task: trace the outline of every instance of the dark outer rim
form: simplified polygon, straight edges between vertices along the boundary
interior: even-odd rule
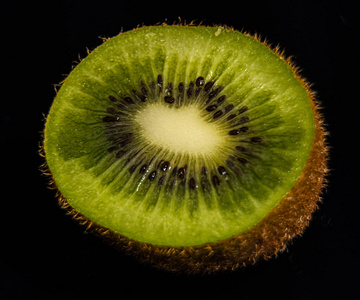
[[[284,58],[284,52],[277,48],[273,49],[257,35],[253,36],[243,32],[244,34],[257,40],[271,49],[292,68],[295,76],[302,84],[306,90],[313,110],[315,123],[314,140],[310,153],[302,173],[295,184],[275,208],[271,211],[256,225],[247,231],[224,240],[217,242],[195,246],[175,247],[154,245],[133,240],[100,225],[90,220],[82,214],[76,211],[66,200],[60,192],[45,161],[41,168],[43,174],[49,177],[50,188],[57,190],[58,201],[61,208],[65,209],[67,213],[84,226],[86,231],[102,237],[109,243],[125,253],[136,257],[139,261],[167,271],[187,273],[211,273],[217,271],[232,270],[254,264],[259,261],[270,259],[286,249],[287,245],[297,236],[301,235],[310,222],[313,213],[318,207],[323,189],[326,183],[328,154],[328,147],[326,143],[326,132],[324,128],[323,120],[318,103],[315,99],[315,93],[310,89],[310,85],[300,76],[299,71],[290,58]],[[40,155],[45,158],[45,153],[43,143],[40,148]],[[222,27],[229,31],[234,29]]]

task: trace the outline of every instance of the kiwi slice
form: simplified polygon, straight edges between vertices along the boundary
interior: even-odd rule
[[[60,203],[80,222],[144,261],[168,270],[183,270],[189,272],[209,272],[217,270],[232,269],[272,257],[287,246],[293,237],[302,233],[318,204],[326,172],[327,153],[321,116],[309,86],[289,60],[256,37],[225,27],[163,25],[138,28],[108,39],[79,63],[61,85],[46,121],[43,148],[47,167],[59,192]]]

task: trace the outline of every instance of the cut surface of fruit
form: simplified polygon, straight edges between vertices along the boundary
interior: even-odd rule
[[[143,110],[138,113],[135,118],[139,125],[140,132],[146,142],[154,146],[158,146],[172,152],[177,155],[185,154],[190,155],[207,155],[221,151],[221,145],[225,142],[226,134],[221,135],[221,127],[217,126],[213,123],[208,123],[200,117],[201,108],[188,106],[180,109],[173,109],[160,103],[155,105],[149,105]]]
[[[47,164],[61,194],[74,209],[97,224],[135,241],[164,246],[193,246],[217,242],[245,232],[257,224],[275,208],[295,184],[302,173],[313,145],[315,124],[313,106],[307,90],[287,62],[258,40],[234,30],[211,27],[156,26],[141,28],[121,34],[108,40],[77,65],[63,83],[52,106],[46,122],[44,146]]]

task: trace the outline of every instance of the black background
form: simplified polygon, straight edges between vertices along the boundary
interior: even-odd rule
[[[0,213],[0,299],[122,299],[132,297],[207,299],[357,299],[359,260],[359,199],[357,190],[359,162],[358,121],[359,108],[358,75],[358,35],[355,29],[359,24],[359,17],[353,1],[287,1],[189,2],[172,2],[70,1],[16,1],[0,4],[1,40],[0,54],[1,118],[2,187]],[[258,32],[275,45],[279,43],[303,70],[302,74],[312,83],[322,104],[329,135],[331,172],[320,209],[315,213],[310,228],[277,258],[233,273],[189,276],[165,273],[140,264],[131,258],[124,256],[95,237],[88,234],[58,207],[54,191],[48,189],[46,179],[40,175],[39,167],[42,161],[37,153],[44,123],[43,116],[47,114],[55,95],[54,84],[59,83],[71,70],[74,61],[86,56],[86,48],[92,49],[102,43],[99,37],[110,37],[140,25],[151,25],[161,22],[174,23],[179,19],[200,22],[206,25],[226,25],[253,33]]]

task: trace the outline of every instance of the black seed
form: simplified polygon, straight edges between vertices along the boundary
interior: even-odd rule
[[[157,77],[157,82],[160,87],[162,87],[163,81],[162,75],[160,73]]]
[[[225,167],[221,166],[219,166],[218,169],[219,174],[222,175],[226,175],[227,173]]]
[[[216,90],[211,92],[210,91],[208,98],[209,100],[213,98],[217,95]]]
[[[183,168],[179,168],[178,173],[178,175],[180,179],[184,179],[185,175],[185,169]]]
[[[260,142],[263,140],[259,137],[252,137],[251,140],[251,142],[257,142],[255,143]]]
[[[117,102],[118,100],[113,96],[111,95],[108,97],[109,99],[110,100],[113,102]]]
[[[130,104],[135,104],[135,103],[132,98],[128,97],[126,97],[125,96],[124,101]]]
[[[167,85],[166,90],[168,94],[170,94],[173,88],[173,86],[171,82],[170,81]]]
[[[164,161],[166,162],[163,162],[161,166],[161,170],[164,172],[166,172],[170,164],[168,161]]]
[[[229,135],[236,135],[240,133],[240,130],[238,129],[233,130],[229,131]]]
[[[182,82],[180,82],[178,86],[178,89],[181,94],[184,90],[184,83]]]
[[[228,116],[227,119],[228,121],[234,118],[235,116],[236,118],[236,114],[232,114]]]
[[[120,117],[118,116],[107,116],[103,117],[102,121],[105,122],[116,122],[120,120]]]
[[[249,121],[249,117],[241,117],[235,125],[239,125],[245,123]]]
[[[219,87],[215,90],[209,93],[209,99],[211,99],[215,97],[220,93],[223,88],[224,87],[219,86],[221,87]]]
[[[141,174],[145,174],[146,171],[148,166],[145,164],[140,168],[139,173]]]
[[[147,101],[147,97],[143,95],[138,95],[139,99],[143,102],[146,102]]]
[[[194,82],[190,82],[189,85],[187,92],[188,99],[189,98],[192,96],[194,87]]]
[[[227,166],[231,168],[234,167],[234,163],[231,161],[230,160],[226,160],[226,162]]]
[[[210,82],[212,81],[208,82],[205,84],[204,89],[206,92],[208,91],[213,87],[214,83],[215,82]]]
[[[156,171],[152,171],[149,176],[150,177],[148,177],[150,181],[153,181],[155,179],[157,172]]]
[[[142,87],[141,90],[142,94],[146,96],[147,94],[148,96],[148,92],[146,88],[144,87]]]
[[[115,146],[108,148],[108,152],[111,153],[118,149],[119,148],[117,144],[116,146]]]
[[[210,112],[216,110],[217,109],[217,105],[211,105],[207,107],[206,110]]]
[[[134,165],[129,168],[129,172],[132,174],[136,169],[137,165]]]
[[[170,104],[174,103],[175,99],[174,97],[170,96],[165,96],[164,98],[165,102],[169,103]]]
[[[201,170],[201,174],[204,175],[208,174],[207,173],[206,167],[204,166],[202,166]]]
[[[220,116],[224,113],[220,110],[216,112],[213,116],[214,119],[216,119],[220,117]]]
[[[158,185],[163,185],[164,180],[166,176],[167,175],[163,175],[163,176],[159,178],[158,183]]]
[[[240,132],[244,132],[248,131],[249,128],[247,127],[242,127],[238,130],[240,130]]]
[[[203,86],[205,82],[203,76],[202,78],[201,76],[197,78],[196,82],[196,86],[198,87]]]
[[[234,106],[235,105],[230,104],[225,107],[225,111],[226,113],[232,110]]]
[[[244,158],[237,158],[238,161],[244,164],[248,163],[248,161]]]
[[[189,185],[191,189],[195,189],[196,187],[196,183],[194,178],[191,178],[189,182]]]
[[[240,114],[248,110],[248,107],[245,106],[243,107],[239,110],[238,114]]]
[[[105,110],[109,113],[115,113],[116,111],[116,109],[112,107],[110,107]]]
[[[126,154],[126,151],[122,150],[121,149],[118,153],[117,151],[116,158],[120,158],[123,157],[124,154]]]
[[[220,179],[215,175],[213,175],[212,180],[214,185],[217,186],[215,185],[220,185]]]
[[[217,100],[218,105],[219,104],[223,102],[226,98],[226,95],[224,95],[220,96]]]
[[[243,152],[247,151],[245,150],[247,149],[241,146],[236,146],[235,149],[238,151]]]
[[[128,139],[123,141],[119,144],[122,148],[123,147],[128,144],[132,142],[130,141],[132,140]]]

